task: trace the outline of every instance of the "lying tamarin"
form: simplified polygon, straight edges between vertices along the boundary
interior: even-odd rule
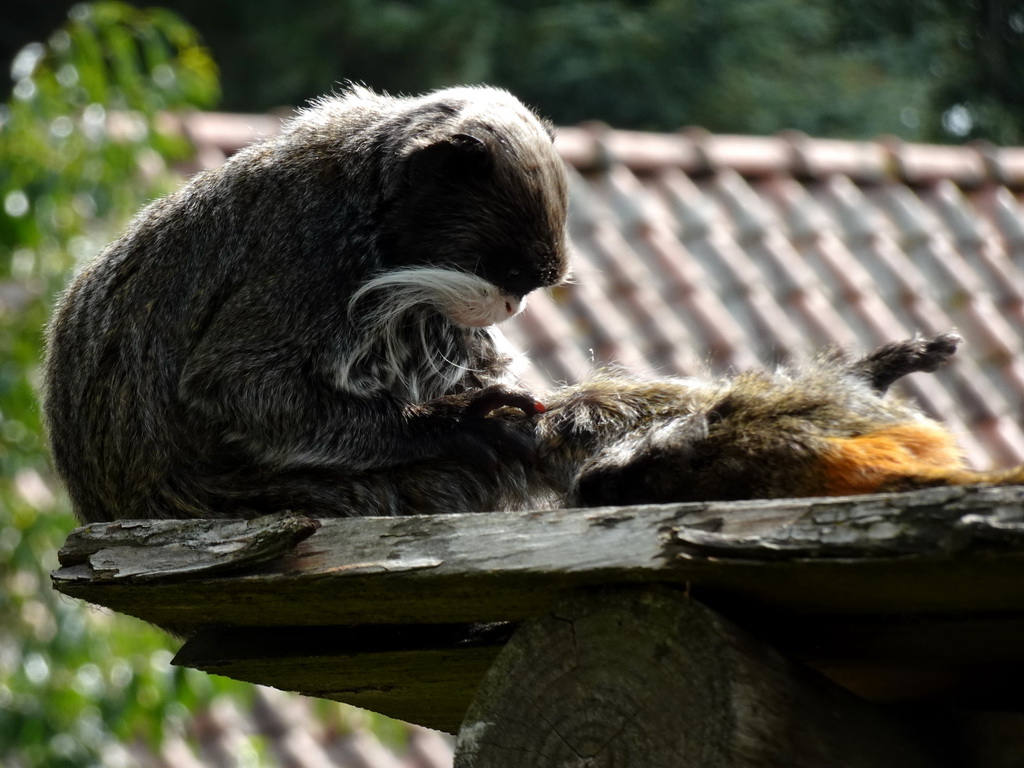
[[[914,371],[933,371],[954,354],[961,337],[954,333],[890,343],[855,361],[833,351],[801,366],[747,372],[731,377],[643,381],[612,371],[553,394],[537,424],[540,463],[550,484],[566,504],[583,506],[861,494],[976,483],[1024,484],[1024,467],[980,473],[968,469],[951,433],[905,399],[885,394],[894,380]]]

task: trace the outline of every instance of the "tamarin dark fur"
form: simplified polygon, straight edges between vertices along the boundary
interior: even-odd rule
[[[917,338],[889,344],[856,361],[832,353],[802,367],[744,373],[731,378],[639,380],[612,371],[552,395],[537,423],[539,464],[565,504],[587,506],[764,498],[849,495],[976,483],[1024,484],[1024,467],[980,473],[967,468],[950,432],[903,399],[885,395],[890,383],[911,372],[935,370],[954,354],[961,337],[950,332],[930,339]]]
[[[198,175],[183,189],[144,208],[123,234],[79,274],[61,297],[49,327],[43,398],[53,458],[81,521],[160,517],[250,516],[288,508],[326,515],[378,515],[504,508],[524,503],[535,450],[529,430],[487,414],[505,405],[535,412],[533,397],[514,390],[513,361],[493,326],[519,312],[529,292],[562,282],[567,276],[566,175],[549,127],[504,90],[460,87],[405,100],[354,87],[339,97],[325,98],[295,118],[280,135],[241,151],[222,167]]]

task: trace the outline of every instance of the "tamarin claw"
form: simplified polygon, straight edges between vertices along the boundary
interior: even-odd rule
[[[466,415],[471,418],[483,418],[504,407],[509,407],[518,409],[528,416],[536,415],[544,412],[545,407],[531,395],[527,393],[508,390],[499,386],[492,386],[475,393],[472,400],[466,409]]]

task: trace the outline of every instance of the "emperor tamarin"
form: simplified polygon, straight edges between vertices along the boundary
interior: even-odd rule
[[[391,98],[359,87],[319,101],[291,121],[280,135],[241,151],[219,168],[199,174],[178,192],[151,204],[66,288],[49,325],[44,407],[55,464],[81,521],[139,517],[246,516],[287,508],[328,515],[396,514],[490,509],[524,504],[533,450],[531,431],[490,413],[505,405],[532,412],[533,399],[517,390],[496,324],[518,313],[530,291],[562,282],[567,274],[566,175],[547,126],[507,92],[484,87],[447,89],[419,98]]]

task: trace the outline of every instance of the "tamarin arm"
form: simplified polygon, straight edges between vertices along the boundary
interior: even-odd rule
[[[227,440],[241,445],[255,460],[279,466],[298,464],[331,465],[351,471],[375,470],[443,457],[453,457],[490,469],[507,460],[532,461],[533,447],[529,432],[488,415],[506,405],[534,414],[535,402],[531,396],[497,387],[474,390],[421,403],[404,403],[386,391],[357,395],[338,391],[310,359],[287,347],[237,348],[232,352],[223,341],[190,362],[181,378],[179,394],[187,410],[208,425],[215,424]]]

